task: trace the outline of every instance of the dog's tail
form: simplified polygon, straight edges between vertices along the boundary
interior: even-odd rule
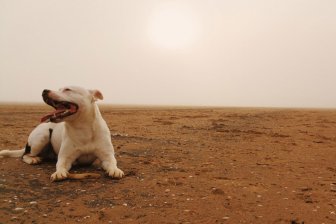
[[[21,157],[23,156],[25,152],[25,148],[18,150],[4,150],[0,151],[0,158],[9,157]]]

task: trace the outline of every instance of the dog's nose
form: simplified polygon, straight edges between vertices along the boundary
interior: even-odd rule
[[[43,99],[49,98],[48,97],[48,93],[49,95],[50,90],[46,89],[44,91],[43,89],[42,95]]]

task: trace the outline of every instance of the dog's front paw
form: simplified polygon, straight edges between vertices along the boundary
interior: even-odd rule
[[[58,170],[54,173],[52,174],[50,178],[52,182],[57,181],[63,180],[67,178],[68,177],[68,173],[65,169],[63,170]]]
[[[123,177],[124,176],[124,172],[120,169],[116,167],[114,168],[112,168],[107,171],[107,173],[110,177],[119,179]]]

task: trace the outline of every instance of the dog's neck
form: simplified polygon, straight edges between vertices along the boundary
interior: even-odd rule
[[[95,131],[95,129],[99,127],[99,123],[101,122],[102,118],[102,117],[97,104],[93,103],[94,104],[91,108],[81,112],[78,117],[74,120],[70,121],[66,121],[65,124],[66,129],[70,131],[83,131],[83,135],[94,135]]]

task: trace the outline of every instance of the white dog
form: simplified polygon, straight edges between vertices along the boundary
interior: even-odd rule
[[[29,164],[39,164],[51,148],[57,156],[56,172],[51,175],[51,180],[56,181],[68,178],[82,179],[77,176],[68,172],[73,164],[99,164],[107,173],[111,177],[116,178],[120,178],[124,176],[124,172],[117,167],[117,162],[114,155],[114,150],[109,129],[105,121],[102,117],[95,100],[103,99],[101,92],[97,90],[87,90],[83,88],[71,86],[63,88],[58,91],[44,90],[42,94],[44,102],[56,109],[53,112],[48,114],[41,119],[42,122],[50,121],[39,125],[31,132],[28,138],[28,142],[25,148],[21,150],[6,150],[0,151],[0,157],[19,157],[23,156],[23,161]]]

